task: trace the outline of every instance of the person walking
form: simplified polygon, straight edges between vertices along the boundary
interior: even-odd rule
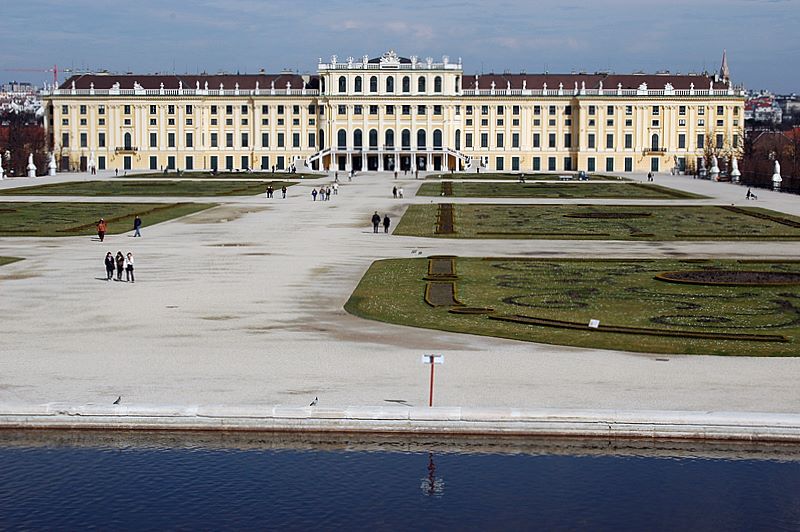
[[[404,196],[404,191],[402,186],[400,187],[399,187],[397,191],[398,192],[398,196],[401,200]]]
[[[142,221],[138,214],[137,216],[136,214],[133,225],[134,229],[134,237],[141,237],[140,229],[142,224]]]
[[[398,173],[395,169],[394,174],[394,178],[395,180],[398,179]]]
[[[379,230],[379,226],[381,222],[381,218],[377,211],[376,210],[372,217],[373,229],[375,234],[376,233],[377,234]]]
[[[394,186],[392,190],[394,200],[395,199],[397,199],[398,194],[398,190],[396,186]]]
[[[332,191],[330,186],[328,186],[325,191],[326,197],[326,201],[329,201]]]
[[[287,189],[285,185],[281,188],[282,195],[282,199],[285,199],[286,197]]]
[[[338,195],[338,192],[339,186],[338,182],[334,182],[334,183],[332,186],[333,191],[333,195]]]
[[[113,277],[114,272],[115,268],[115,261],[112,254],[109,250],[105,257],[104,262],[106,270],[107,277],[107,281],[110,281]]]
[[[125,261],[126,281],[134,283],[134,260],[131,252],[128,252]]]
[[[418,179],[419,177],[419,169],[416,169],[415,172],[415,179]]]
[[[653,176],[652,172],[648,172],[647,177],[648,182],[654,181],[653,180]]]
[[[750,188],[748,188],[746,194],[746,200],[750,200],[752,196],[752,193]]]
[[[314,201],[316,201],[317,196],[318,192],[317,192],[316,188],[313,188],[311,193],[313,202]]]
[[[106,221],[102,218],[97,222],[97,231],[100,242],[104,242],[104,237],[107,230],[107,225]]]
[[[120,250],[115,257],[117,277],[117,281],[122,281],[122,275],[125,265],[125,257]]]
[[[384,232],[388,234],[391,221],[387,214],[383,217],[383,222]]]

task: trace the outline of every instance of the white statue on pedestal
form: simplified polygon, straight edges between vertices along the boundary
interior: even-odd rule
[[[87,166],[87,170],[88,170],[90,174],[95,175],[96,173],[96,165],[94,153],[93,149],[90,153],[90,157]]]
[[[27,169],[28,171],[28,177],[36,178],[36,172],[37,168],[34,163],[33,160],[33,153],[29,154]]]
[[[711,177],[713,180],[718,181],[719,179],[720,170],[718,166],[718,160],[716,156],[712,154],[712,164],[710,169],[710,173]]]
[[[738,162],[736,157],[732,157],[732,165],[731,178],[732,182],[737,183],[740,181],[741,173],[738,167]]]
[[[5,174],[4,170],[2,166],[2,153],[0,153],[0,180],[4,179],[5,178]]]
[[[56,174],[56,165],[54,153],[51,152],[48,167],[48,176],[55,176]]]
[[[774,173],[772,177],[773,187],[774,191],[779,191],[781,187],[782,179],[780,172],[780,165],[777,159],[774,166]]]

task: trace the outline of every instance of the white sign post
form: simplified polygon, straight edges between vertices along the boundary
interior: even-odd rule
[[[429,400],[429,407],[432,407],[433,403],[434,385],[434,369],[435,365],[444,363],[444,356],[439,354],[426,354],[422,356],[421,363],[430,365],[430,377]]]

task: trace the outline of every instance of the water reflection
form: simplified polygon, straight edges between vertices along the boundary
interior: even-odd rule
[[[427,477],[422,479],[422,483],[421,488],[424,494],[428,496],[434,496],[439,497],[443,495],[445,483],[443,479],[436,477],[436,466],[434,462],[434,457],[433,453],[428,453],[428,457],[429,459],[427,469],[428,469],[428,473]]]

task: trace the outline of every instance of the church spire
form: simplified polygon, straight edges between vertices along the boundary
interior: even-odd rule
[[[719,77],[724,81],[728,81],[730,78],[730,74],[728,65],[727,61],[726,50],[723,50],[722,60],[720,69],[719,73]]]

